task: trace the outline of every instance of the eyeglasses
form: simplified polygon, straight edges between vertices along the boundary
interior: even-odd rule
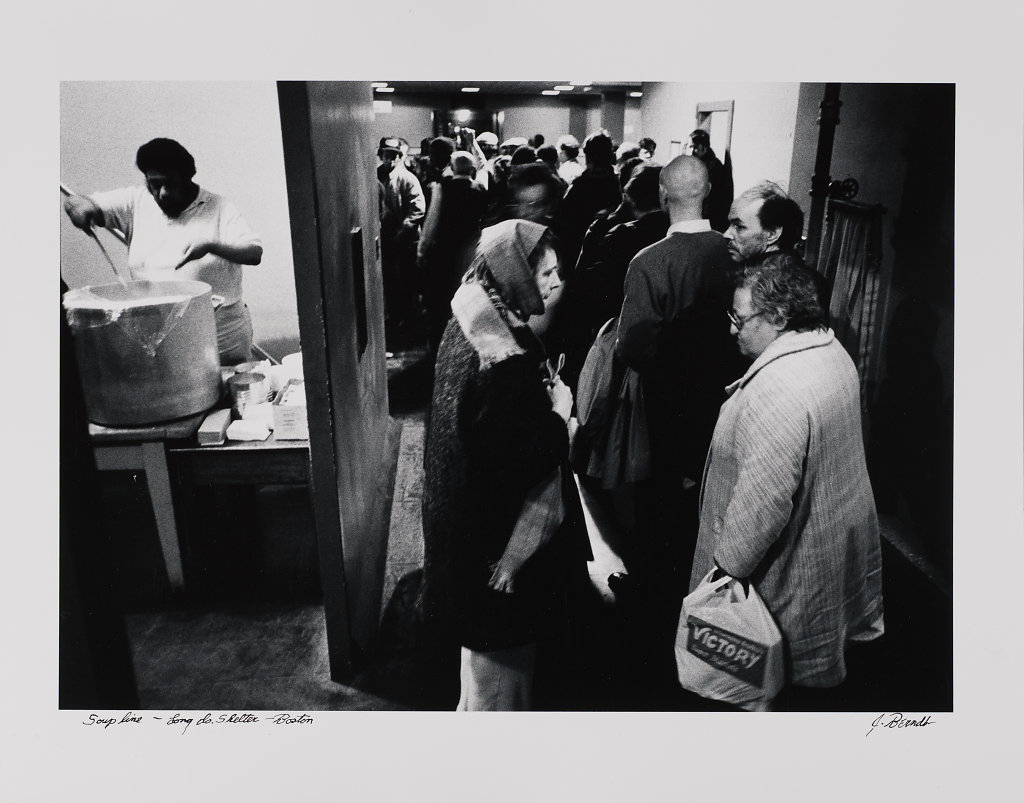
[[[745,323],[763,314],[763,312],[757,312],[742,318],[737,315],[733,310],[728,310],[727,315],[732,325],[740,332],[745,324]]]

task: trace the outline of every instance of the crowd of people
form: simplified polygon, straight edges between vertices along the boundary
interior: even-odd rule
[[[579,141],[567,134],[550,147],[541,136],[499,141],[493,133],[462,132],[422,142],[420,157],[410,157],[401,137],[380,140],[382,215],[393,231],[411,230],[426,214],[418,245],[384,266],[386,290],[414,270],[425,312],[435,379],[425,447],[423,514],[425,561],[421,610],[432,637],[461,651],[459,710],[530,708],[537,644],[563,633],[569,588],[590,555],[574,474],[616,517],[625,535],[622,558],[627,569],[607,579],[625,614],[642,622],[652,661],[671,661],[682,599],[713,569],[754,584],[786,639],[787,705],[799,703],[802,689],[827,694],[843,687],[848,644],[871,640],[883,632],[879,529],[864,457],[856,367],[828,327],[825,282],[799,256],[804,213],[778,184],[764,180],[734,197],[728,153],[724,164],[711,149],[706,131],[693,131],[685,153],[660,165],[653,140],[616,144],[605,130]],[[629,391],[585,404],[628,405],[629,437],[577,420],[577,385],[591,394],[598,335],[613,338],[611,374],[630,377]],[[616,446],[643,474],[611,488],[580,457],[598,439],[617,438]],[[404,314],[391,296],[388,316]],[[385,252],[394,255],[401,244],[396,236]]]
[[[819,705],[847,679],[847,646],[876,638],[883,630],[879,528],[864,456],[857,369],[828,326],[826,282],[799,257],[804,212],[777,183],[765,180],[734,196],[728,153],[721,162],[702,129],[692,133],[685,153],[660,165],[652,139],[617,143],[603,130],[580,142],[568,133],[549,146],[541,135],[499,141],[495,133],[460,129],[455,136],[423,140],[415,157],[402,137],[381,138],[377,152],[382,269],[389,348],[413,328],[425,336],[435,377],[424,456],[424,576],[420,605],[426,632],[460,655],[460,710],[530,708],[538,643],[564,635],[572,585],[591,556],[574,474],[617,519],[625,536],[621,554],[627,570],[607,579],[625,614],[641,624],[652,662],[671,662],[682,600],[709,572],[720,571],[754,585],[784,636],[787,679],[785,705]],[[241,293],[241,266],[260,264],[263,245],[232,204],[196,185],[193,156],[174,140],[158,139],[139,147],[136,160],[146,185],[66,199],[70,221],[88,231],[98,225],[126,232],[133,278],[184,276],[206,280],[223,299],[215,316],[222,363],[249,358],[253,331]],[[594,457],[601,445],[630,462],[629,481]],[[616,377],[596,399],[593,377]],[[587,411],[604,406],[605,416],[577,416],[585,395]]]

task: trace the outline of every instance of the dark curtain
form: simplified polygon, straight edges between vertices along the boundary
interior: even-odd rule
[[[828,308],[831,327],[857,366],[861,383],[862,410],[869,398],[868,389],[875,378],[876,368],[874,364],[879,327],[876,315],[879,305],[881,288],[879,278],[881,259],[882,219],[884,208],[879,205],[868,206],[847,201],[828,199],[817,268],[826,279],[830,294]]]

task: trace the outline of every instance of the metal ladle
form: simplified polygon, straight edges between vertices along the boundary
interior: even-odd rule
[[[106,260],[115,276],[122,286],[126,286],[127,283],[118,270],[114,262],[98,237],[93,227],[84,230],[85,234],[91,238],[96,243]],[[60,189],[63,194],[69,197],[77,194],[60,182]],[[111,229],[112,233],[127,245],[126,237],[120,232],[115,229]]]

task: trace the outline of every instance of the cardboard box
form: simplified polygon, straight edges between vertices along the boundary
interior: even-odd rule
[[[287,383],[278,393],[274,400],[273,407],[274,434],[276,439],[295,439],[304,440],[309,438],[307,419],[304,380],[290,379]]]

